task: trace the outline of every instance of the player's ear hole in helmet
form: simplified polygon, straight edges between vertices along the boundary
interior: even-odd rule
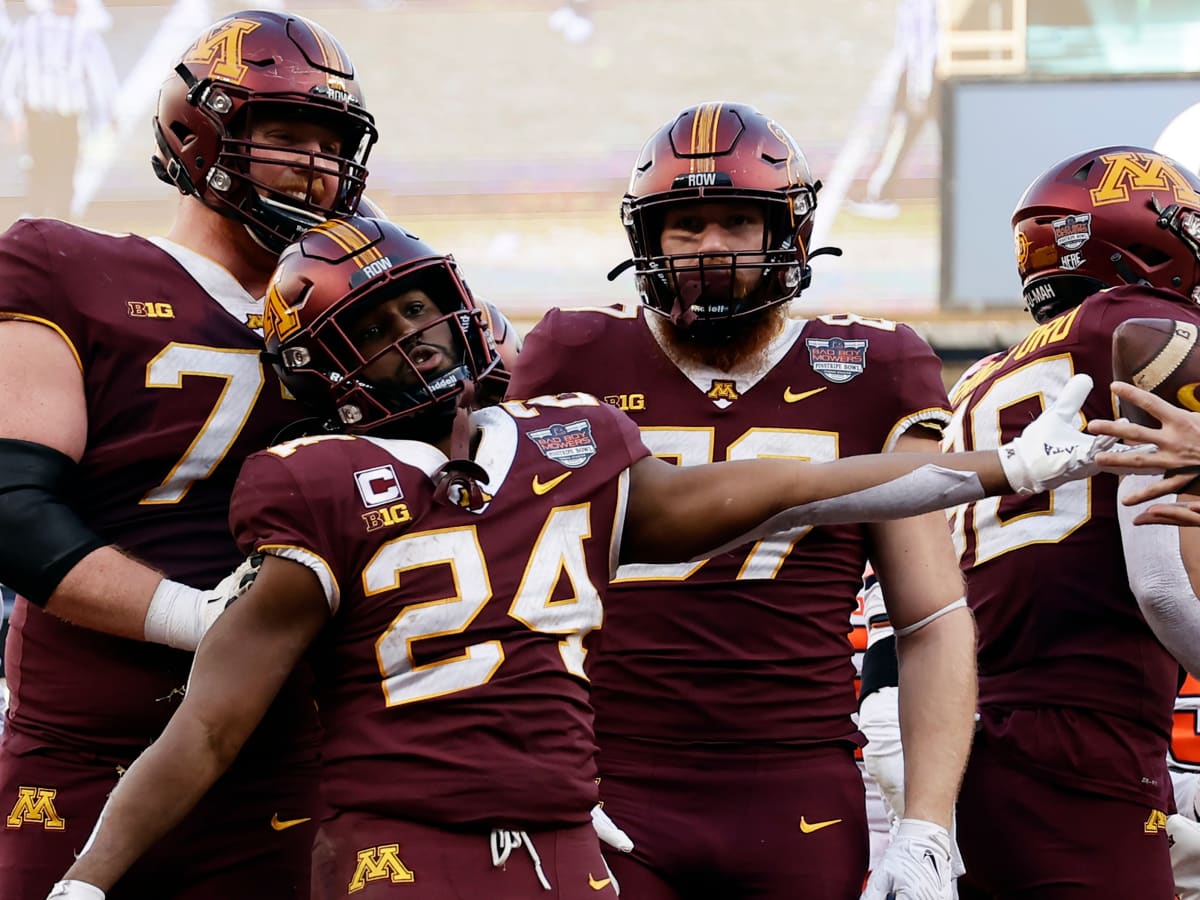
[[[285,386],[324,422],[325,430],[437,441],[449,432],[460,396],[466,389],[475,392],[474,406],[498,402],[509,380],[476,303],[451,256],[442,255],[394,223],[356,216],[327,222],[311,229],[283,253],[268,288],[264,318],[265,357],[274,364]]]
[[[644,305],[691,333],[725,335],[741,319],[797,297],[811,281],[810,258],[822,253],[841,254],[835,247],[812,252],[810,244],[820,182],[812,177],[804,152],[781,126],[751,106],[733,103],[707,103],[687,108],[657,130],[643,145],[620,209],[634,258],[611,271],[610,280],[632,265]],[[750,204],[760,210],[764,225],[757,245],[719,252],[664,253],[662,242],[663,225],[681,204]],[[705,212],[720,215],[720,207],[705,206]]]
[[[253,10],[233,14],[210,27],[188,48],[160,90],[153,128],[158,150],[151,161],[156,175],[217,212],[241,222],[258,243],[277,254],[309,227],[331,216],[351,214],[357,207],[367,175],[366,162],[377,135],[372,116],[367,112],[352,62],[337,40],[324,28],[298,16],[273,11]],[[259,133],[267,123],[275,123],[278,139],[266,139]],[[328,134],[317,141],[304,127]],[[286,153],[289,143],[298,149]]]
[[[1018,203],[1012,218],[1017,263],[1028,311],[1041,323],[1075,306],[1097,291],[1125,284],[1141,284],[1172,291],[1200,303],[1200,178],[1168,157],[1147,148],[1116,146],[1090,150],[1054,164],[1032,183]]]

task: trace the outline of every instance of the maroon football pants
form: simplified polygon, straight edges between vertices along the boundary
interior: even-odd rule
[[[869,845],[863,782],[850,745],[806,748],[778,745],[768,747],[672,745],[600,737],[600,792],[606,814],[636,843],[629,855],[604,847],[605,856],[620,883],[622,896],[639,900],[842,900],[858,900],[868,863]]]
[[[997,753],[986,737],[979,737],[974,744],[959,798],[957,813],[957,839],[968,873],[959,880],[959,900],[1096,900],[1100,898],[1126,898],[1140,900],[1171,900],[1175,896],[1164,813],[1132,802],[1064,787],[1025,771]]]
[[[317,776],[315,769],[272,765],[268,771],[235,770],[220,781],[186,820],[159,843],[107,894],[109,900],[212,900],[216,898],[268,900],[308,900],[312,842],[315,830]],[[37,748],[10,732],[0,744],[0,815],[5,816],[0,833],[0,898],[40,900],[64,873],[87,842],[101,808],[120,777],[117,763],[73,750]]]
[[[313,900],[329,900],[351,897],[355,900],[483,900],[545,900],[615,900],[615,893],[591,824],[552,830],[523,832],[518,840],[515,832],[498,833],[453,831],[414,822],[344,812],[322,822],[313,851]]]

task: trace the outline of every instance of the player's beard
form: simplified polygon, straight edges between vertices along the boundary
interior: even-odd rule
[[[667,351],[679,361],[727,372],[735,370],[761,369],[767,366],[770,343],[781,333],[787,317],[786,304],[778,304],[755,314],[750,314],[731,321],[729,334],[719,340],[705,340],[690,332],[680,330],[672,325],[662,330]]]
[[[286,194],[289,199],[298,203],[309,203],[321,210],[327,209],[325,203],[328,192],[328,181],[318,172],[313,172],[310,190],[310,181],[307,176],[291,173],[289,169],[289,174],[281,178],[272,186],[272,190],[277,193]]]

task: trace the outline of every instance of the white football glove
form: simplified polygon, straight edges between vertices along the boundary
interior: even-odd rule
[[[594,829],[601,842],[623,853],[631,852],[634,848],[634,843],[624,831],[618,827],[604,811],[601,804],[597,804],[590,810]]]
[[[1066,482],[1097,474],[1100,470],[1093,460],[1096,454],[1109,448],[1116,440],[1112,437],[1090,435],[1079,430],[1084,425],[1080,411],[1093,386],[1091,376],[1078,373],[1067,382],[1058,398],[1014,439],[999,448],[1000,459],[1005,474],[1014,492],[1020,494],[1033,494],[1056,487]]]
[[[85,882],[74,880],[63,880],[56,883],[51,889],[46,900],[105,900],[106,894],[99,888]]]
[[[941,826],[927,821],[905,818],[900,820],[892,840],[879,863],[872,872],[862,896],[862,900],[952,900],[951,861],[951,839],[947,830]]]
[[[249,557],[212,589],[204,591],[164,578],[155,590],[144,623],[145,640],[193,652],[203,636],[225,609],[248,590],[257,576],[263,560],[263,554],[256,554]]]
[[[1200,824],[1182,815],[1176,814],[1167,817],[1167,829],[1170,845],[1170,856],[1174,878],[1176,892],[1180,900],[1200,900]]]
[[[875,691],[862,701],[859,712],[859,730],[869,739],[862,751],[864,766],[879,786],[889,813],[889,819],[894,823],[904,815],[904,756],[900,733],[898,701],[899,687],[887,686]]]

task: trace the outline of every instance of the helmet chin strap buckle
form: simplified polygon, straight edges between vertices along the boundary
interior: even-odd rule
[[[470,413],[476,406],[476,394],[473,382],[468,380],[464,382],[456,407],[451,432],[450,459],[431,476],[436,485],[434,496],[436,502],[478,512],[485,507],[490,498],[482,488],[489,480],[488,473],[471,456],[471,445],[474,429],[470,421]]]

